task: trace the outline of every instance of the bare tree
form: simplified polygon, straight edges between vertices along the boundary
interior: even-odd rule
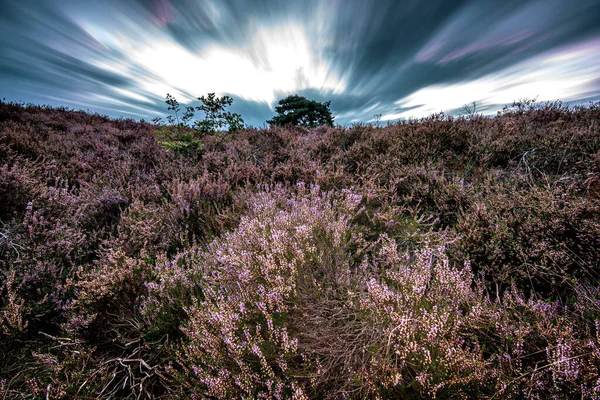
[[[477,105],[476,100],[472,102],[464,105],[459,109],[460,115],[462,115],[470,119],[474,118],[477,114]]]

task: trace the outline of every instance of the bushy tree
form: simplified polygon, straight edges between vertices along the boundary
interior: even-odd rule
[[[310,128],[322,125],[333,126],[334,118],[329,108],[331,102],[329,101],[322,103],[297,95],[290,95],[278,102],[279,105],[274,108],[278,114],[266,122],[273,125],[282,126],[292,125],[308,127]]]

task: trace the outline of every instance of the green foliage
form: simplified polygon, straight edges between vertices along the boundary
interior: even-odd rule
[[[189,133],[176,135],[172,135],[170,131],[165,130],[159,131],[159,135],[163,135],[164,140],[158,140],[161,147],[178,154],[191,155],[200,151],[203,147],[201,141],[195,137],[195,135]]]
[[[205,119],[195,122],[194,128],[200,132],[205,133],[212,133],[223,130],[223,128],[228,127],[228,132],[232,133],[244,128],[244,122],[240,114],[225,111],[226,107],[231,105],[233,100],[230,96],[216,97],[214,93],[209,93],[208,96],[203,96],[197,99],[203,104],[194,108],[205,113]]]
[[[329,101],[322,103],[313,100],[309,100],[302,96],[296,95],[291,95],[277,102],[279,105],[275,107],[277,115],[266,122],[273,125],[282,126],[292,125],[312,128],[323,125],[325,125],[333,127],[334,118],[329,108],[331,102]]]
[[[186,107],[180,118],[181,106],[174,96],[167,94],[165,102],[168,106],[168,110],[174,113],[166,118],[170,126],[162,128],[158,133],[161,138],[159,144],[164,148],[179,154],[195,154],[203,148],[200,138],[206,135],[214,135],[217,142],[223,141],[224,137],[221,133],[226,127],[229,134],[234,133],[244,128],[244,122],[240,114],[226,111],[226,107],[233,103],[233,99],[229,96],[217,97],[214,92],[198,98],[202,105],[194,107],[190,106]],[[204,119],[195,121],[192,127],[190,123],[195,115],[195,111],[203,111]],[[152,120],[156,125],[161,123],[162,119],[156,118]]]

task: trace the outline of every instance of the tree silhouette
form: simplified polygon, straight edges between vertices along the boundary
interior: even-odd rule
[[[322,103],[313,100],[309,100],[302,96],[296,95],[291,95],[277,102],[280,104],[274,108],[278,114],[266,122],[270,124],[280,126],[294,125],[295,126],[302,126],[311,128],[322,125],[333,126],[333,122],[334,118],[329,108],[331,102],[329,101]]]

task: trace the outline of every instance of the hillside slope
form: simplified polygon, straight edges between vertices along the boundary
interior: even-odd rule
[[[158,133],[172,128],[60,109],[0,103],[0,398],[205,398],[493,398],[600,397],[600,105],[570,109],[554,104],[535,106],[516,104],[495,118],[454,119],[440,116],[382,127],[246,130],[223,142],[211,136],[200,138],[198,149],[181,156],[159,145]]]

